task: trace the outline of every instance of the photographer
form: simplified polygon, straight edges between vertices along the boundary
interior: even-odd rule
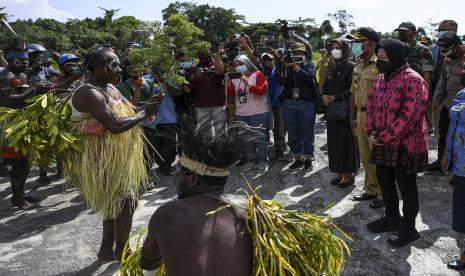
[[[266,93],[268,85],[265,75],[260,71],[256,67],[246,55],[238,55],[234,61],[235,71],[238,76],[232,76],[228,88],[228,97],[235,97],[236,115],[236,120],[254,128],[262,135],[254,141],[250,141],[246,138],[244,142],[247,156],[243,158],[241,164],[245,164],[249,168],[253,166],[263,173],[268,171],[268,144],[266,140],[266,132],[268,124],[268,116],[270,110]]]
[[[275,58],[276,68],[283,68],[283,70],[278,70],[279,76],[278,78],[283,86],[283,90],[280,98],[283,102],[283,113],[284,125],[288,133],[289,146],[295,159],[294,163],[290,166],[290,170],[296,170],[303,166],[305,170],[313,170],[312,163],[314,148],[314,129],[316,113],[315,110],[315,93],[316,85],[314,81],[316,72],[314,63],[306,60],[307,51],[304,44],[297,42],[289,45],[289,49],[285,50],[281,59]]]
[[[225,127],[226,120],[225,99],[224,86],[222,82],[224,75],[224,68],[222,63],[221,56],[223,49],[223,44],[220,44],[217,53],[212,60],[210,49],[205,49],[198,54],[199,61],[196,66],[194,74],[190,79],[191,87],[195,102],[195,111],[197,123],[199,127],[205,124],[213,125],[214,132],[217,133]]]

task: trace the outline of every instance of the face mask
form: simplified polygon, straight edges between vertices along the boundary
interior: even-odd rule
[[[235,71],[238,73],[244,74],[249,71],[248,70],[248,69],[246,65],[241,65],[236,67],[235,66]]]
[[[300,64],[304,62],[305,60],[305,56],[301,55],[294,55],[293,58],[295,63]]]
[[[410,37],[411,36],[404,33],[399,33],[398,35],[398,39],[403,42],[408,42],[408,41]]]
[[[352,48],[352,53],[353,53],[355,57],[360,57],[363,53],[362,47],[362,43],[353,43]]]
[[[379,72],[383,74],[390,73],[392,70],[392,65],[388,62],[381,60],[378,59],[376,63],[376,66]]]
[[[460,78],[461,83],[465,88],[465,72],[463,73],[462,74]]]
[[[441,38],[445,35],[451,32],[449,31],[439,31],[437,34],[438,39]]]
[[[342,58],[342,50],[340,49],[333,49],[331,52],[331,54],[333,58],[333,59],[337,60]]]

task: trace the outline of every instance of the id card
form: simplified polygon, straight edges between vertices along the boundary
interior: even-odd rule
[[[300,89],[298,88],[293,88],[292,91],[292,98],[299,98],[300,94]]]
[[[239,101],[241,104],[246,103],[247,103],[247,97],[245,93],[240,93],[242,94],[238,94],[239,100]]]

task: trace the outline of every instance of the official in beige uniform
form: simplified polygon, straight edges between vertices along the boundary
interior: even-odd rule
[[[370,208],[378,208],[385,205],[380,197],[380,190],[376,175],[376,168],[374,164],[370,163],[371,145],[368,138],[365,125],[366,119],[366,102],[374,80],[378,74],[375,51],[376,46],[379,41],[379,37],[375,30],[368,27],[363,27],[358,29],[355,33],[347,37],[354,40],[353,47],[353,52],[355,56],[360,57],[353,71],[351,106],[350,118],[352,129],[358,140],[360,158],[365,170],[365,175],[364,192],[354,196],[354,200],[361,201],[374,199],[370,204]]]

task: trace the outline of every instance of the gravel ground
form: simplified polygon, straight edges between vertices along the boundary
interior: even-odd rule
[[[356,185],[346,189],[342,189],[328,185],[332,176],[327,165],[325,124],[319,121],[316,128],[316,141],[314,169],[311,173],[300,171],[292,173],[287,170],[289,164],[274,162],[270,171],[263,175],[257,175],[252,172],[245,173],[254,186],[262,186],[258,193],[265,199],[275,199],[292,208],[316,211],[333,206],[325,212],[334,217],[337,224],[352,237],[354,241],[348,241],[352,253],[347,259],[342,275],[464,275],[446,268],[447,261],[456,256],[465,245],[457,242],[456,235],[451,229],[451,210],[452,188],[448,182],[448,178],[435,174],[423,174],[419,176],[420,212],[416,224],[422,238],[401,249],[390,247],[386,241],[390,233],[372,234],[366,230],[365,224],[381,215],[383,210],[373,210],[368,207],[369,202],[358,203],[351,200],[353,194],[358,192],[363,185],[364,174],[362,169],[356,177]],[[117,263],[100,263],[95,260],[101,237],[101,218],[86,206],[75,189],[65,188],[63,181],[41,186],[35,182],[38,176],[38,171],[34,170],[28,179],[27,188],[32,195],[40,196],[43,200],[38,208],[28,211],[22,211],[11,207],[10,202],[11,191],[8,178],[0,178],[0,275],[113,275],[117,268]],[[134,217],[133,229],[146,225],[154,211],[161,205],[176,198],[172,177],[160,176],[157,187],[143,196]],[[239,171],[234,168],[226,189],[231,193],[245,188]],[[430,154],[431,161],[435,156],[433,142]]]

